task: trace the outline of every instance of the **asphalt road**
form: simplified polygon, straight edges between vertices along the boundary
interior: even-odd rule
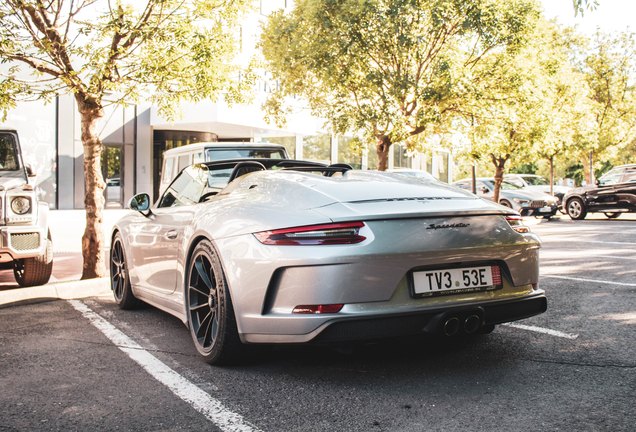
[[[197,356],[186,327],[176,318],[150,307],[135,311],[120,311],[109,297],[70,301],[57,301],[0,309],[0,431],[27,430],[131,430],[167,431],[178,430],[347,431],[447,431],[451,430],[500,431],[636,431],[636,218],[615,220],[545,221],[532,227],[543,239],[541,287],[548,292],[549,306],[545,314],[507,326],[498,326],[492,334],[465,339],[411,340],[365,346],[346,354],[319,347],[278,347],[259,356],[243,366],[219,368],[202,363]]]

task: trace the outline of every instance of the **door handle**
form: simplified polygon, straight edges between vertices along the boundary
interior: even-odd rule
[[[165,238],[172,239],[170,240],[177,238],[178,234],[178,231],[176,230],[171,230],[167,232],[165,236],[167,237]]]

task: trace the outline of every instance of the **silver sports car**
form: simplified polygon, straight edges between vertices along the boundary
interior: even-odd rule
[[[482,200],[469,193],[436,181],[371,171],[354,171],[346,164],[325,165],[302,161],[250,159],[193,164],[180,173],[153,207],[147,194],[136,195],[129,204],[134,211],[120,220],[113,229],[110,262],[111,283],[117,303],[126,310],[143,301],[175,315],[189,327],[196,348],[206,362],[220,364],[240,360],[257,344],[290,343],[334,343],[431,334],[489,333],[497,324],[538,315],[547,309],[546,293],[539,289],[538,255],[540,242],[514,211]]]

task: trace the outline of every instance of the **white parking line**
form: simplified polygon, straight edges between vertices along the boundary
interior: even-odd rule
[[[86,318],[120,349],[141,366],[152,376],[167,387],[177,396],[189,404],[211,421],[223,431],[234,432],[254,432],[258,431],[244,420],[242,416],[227,409],[220,402],[180,375],[147,351],[83,303],[76,300],[69,300],[70,304]]]
[[[540,327],[526,325],[522,324],[512,323],[505,323],[501,325],[522,329],[525,330],[533,331],[554,336],[573,340],[574,339],[578,338],[578,334],[570,334],[554,330],[544,328]]]
[[[588,282],[603,284],[610,284],[614,285],[627,286],[636,287],[636,283],[624,283],[608,281],[597,280],[571,277],[558,275],[547,275],[541,274],[540,276],[542,277],[562,279],[571,280],[577,281]]]

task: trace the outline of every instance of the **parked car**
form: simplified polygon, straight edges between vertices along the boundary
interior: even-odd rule
[[[400,175],[373,171],[355,171],[345,164],[325,165],[309,162],[266,159],[247,159],[190,165],[178,175],[153,207],[148,194],[138,194],[130,202],[130,209],[137,210],[118,221],[113,229],[110,262],[111,285],[118,306],[126,310],[144,301],[180,318],[188,326],[198,353],[208,363],[229,363],[245,357],[250,345],[281,343],[338,343],[416,335],[488,333],[497,324],[526,318],[546,311],[547,303],[544,291],[539,289],[538,249],[541,243],[515,212],[439,182],[423,182]]]
[[[194,163],[198,163],[218,160],[251,158],[284,159],[290,159],[284,146],[277,144],[268,143],[222,142],[204,142],[179,147],[168,150],[164,153],[164,158],[162,168],[160,190],[160,196],[179,172],[186,167]]]
[[[523,189],[541,192],[550,194],[550,181],[538,175],[528,174],[507,174],[503,176],[506,181],[510,182]],[[552,185],[552,195],[556,197],[559,209],[562,209],[562,201],[564,196],[568,193],[571,187]]]
[[[521,216],[531,216],[549,218],[555,215],[558,209],[557,198],[553,196],[540,192],[525,190],[506,180],[503,180],[501,186],[499,200],[499,204],[513,209],[518,212]],[[477,178],[477,196],[492,201],[494,200],[495,178]],[[453,183],[453,185],[468,191],[472,191],[472,179],[465,179]]]
[[[49,281],[52,272],[53,260],[52,242],[48,224],[49,207],[47,203],[39,201],[33,186],[27,180],[35,176],[29,165],[24,165],[17,130],[2,128],[0,132],[0,268],[13,268],[15,280],[21,287],[44,285]]]
[[[624,212],[636,212],[636,164],[622,165],[614,168],[599,178],[594,185],[576,188],[572,189],[564,198],[564,206],[567,213],[572,219],[584,219],[589,212],[602,212],[609,218],[616,218]]]

